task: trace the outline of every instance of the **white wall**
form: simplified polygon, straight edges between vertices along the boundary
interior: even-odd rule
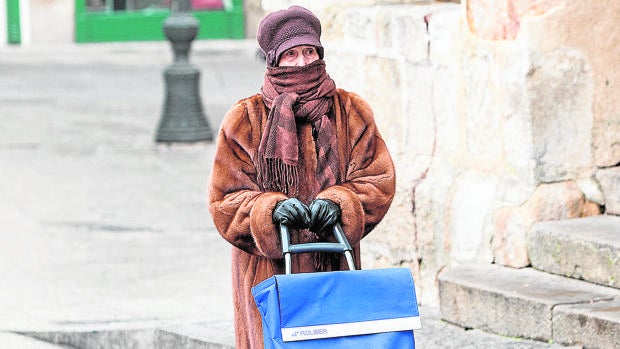
[[[7,19],[6,6],[6,2],[3,2],[0,6],[0,47],[3,47],[7,45]]]
[[[32,45],[47,44],[69,44],[74,42],[74,33],[75,21],[74,17],[75,9],[75,0],[22,0],[22,2],[30,2],[28,14],[30,23],[28,37],[29,41]]]
[[[19,0],[20,18],[20,29],[21,43],[24,47],[31,43],[32,22],[31,21],[31,7],[30,0]]]

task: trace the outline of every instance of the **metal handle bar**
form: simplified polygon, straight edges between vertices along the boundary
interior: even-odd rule
[[[335,223],[333,226],[333,234],[338,242],[336,243],[323,242],[319,243],[290,244],[290,235],[288,226],[281,224],[280,227],[280,231],[283,254],[285,262],[285,270],[286,274],[291,274],[291,254],[305,253],[310,252],[326,252],[343,253],[345,257],[350,270],[355,270],[355,266],[352,254],[352,249],[339,223]]]

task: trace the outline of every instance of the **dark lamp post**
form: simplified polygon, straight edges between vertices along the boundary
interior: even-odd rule
[[[164,70],[165,90],[165,101],[156,136],[156,141],[168,143],[181,142],[187,143],[213,140],[212,131],[203,111],[199,90],[200,71],[191,64],[188,57],[192,42],[195,38],[199,29],[199,22],[190,14],[190,0],[173,0],[171,15],[164,21],[163,30],[171,44],[174,54],[174,62]]]

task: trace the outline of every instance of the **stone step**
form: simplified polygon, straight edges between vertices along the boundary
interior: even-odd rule
[[[534,225],[528,237],[528,254],[533,268],[551,273],[613,287],[620,288],[620,216],[603,215],[591,217],[543,222]]]
[[[530,268],[516,269],[494,265],[469,265],[452,268],[442,273],[439,278],[440,311],[443,319],[462,327],[479,329],[507,336],[555,342],[567,345],[580,345],[586,348],[620,348],[620,290],[615,289],[546,273]]]
[[[70,348],[66,346],[62,346],[38,340],[37,339],[10,332],[0,332],[0,348],[8,348],[31,349],[65,349]]]

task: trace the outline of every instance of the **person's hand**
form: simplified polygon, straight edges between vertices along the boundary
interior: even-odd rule
[[[310,212],[310,222],[309,226],[310,230],[320,235],[327,228],[339,221],[341,214],[341,209],[337,204],[329,200],[321,199],[316,199],[311,204],[309,208]]]
[[[310,212],[307,206],[299,200],[295,198],[289,198],[278,203],[274,209],[272,217],[274,223],[283,224],[294,229],[303,229],[308,227],[310,220]]]

